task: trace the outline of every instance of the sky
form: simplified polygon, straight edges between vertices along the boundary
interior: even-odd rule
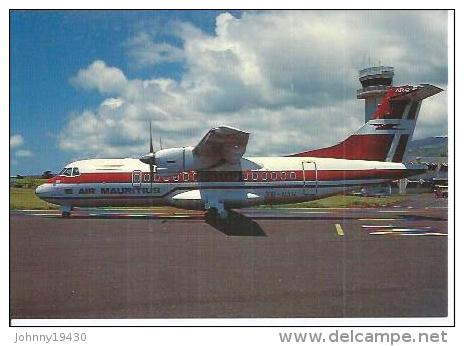
[[[67,163],[78,159],[101,157],[139,157],[149,150],[149,122],[152,122],[154,139],[161,138],[164,147],[195,145],[210,128],[220,125],[229,125],[251,133],[246,155],[280,155],[335,144],[363,125],[364,101],[356,99],[356,89],[360,88],[358,70],[377,63],[395,67],[394,85],[428,83],[447,89],[447,12],[438,11],[198,11],[10,11],[10,174],[39,174],[46,170],[56,172]],[[424,101],[414,135],[414,139],[447,134],[447,93],[443,92]]]

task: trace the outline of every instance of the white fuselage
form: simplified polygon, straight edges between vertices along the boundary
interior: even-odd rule
[[[266,204],[300,202],[317,199],[351,190],[356,187],[387,182],[420,173],[421,167],[410,167],[402,163],[324,158],[298,157],[254,157],[242,159],[239,167],[222,167],[206,172],[189,171],[165,177],[154,174],[151,182],[148,166],[137,159],[97,159],[77,161],[65,166],[71,168],[77,168],[76,174],[58,175],[39,187],[36,192],[39,197],[52,203],[70,207],[128,206],[143,206],[172,205],[189,209],[206,209],[219,203],[227,207],[241,207],[259,204]]]

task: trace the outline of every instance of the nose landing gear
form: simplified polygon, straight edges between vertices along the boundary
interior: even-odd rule
[[[73,209],[73,207],[71,206],[62,206],[60,209],[63,218],[69,218],[71,216],[71,212]]]

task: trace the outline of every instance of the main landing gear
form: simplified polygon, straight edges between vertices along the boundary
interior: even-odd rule
[[[215,203],[208,203],[205,205],[206,209],[206,218],[209,219],[213,218],[226,219],[229,217],[229,211],[225,209],[224,204],[219,202],[215,201]]]
[[[227,210],[223,210],[221,214],[215,207],[207,209],[206,214],[205,213],[206,220],[227,220],[229,217],[229,213]]]
[[[71,216],[71,212],[73,209],[73,207],[69,206],[62,206],[60,209],[63,218],[69,218]]]

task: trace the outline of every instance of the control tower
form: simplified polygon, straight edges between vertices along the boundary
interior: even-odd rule
[[[379,103],[382,101],[383,96],[387,90],[392,84],[394,73],[394,68],[386,66],[376,66],[359,70],[359,80],[362,84],[362,88],[357,90],[357,99],[365,99],[365,122],[370,120]]]

